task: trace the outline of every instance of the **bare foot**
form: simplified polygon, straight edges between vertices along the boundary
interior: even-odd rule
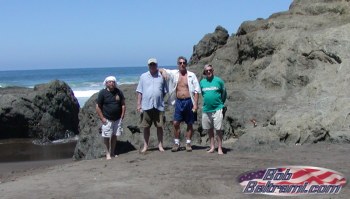
[[[219,155],[223,155],[224,154],[222,150],[223,149],[218,149],[218,153]]]
[[[211,149],[206,152],[208,153],[213,153],[215,150],[215,148],[211,148]]]
[[[147,150],[147,148],[145,147],[139,152],[141,153],[145,153]]]
[[[162,152],[164,152],[165,151],[163,147],[159,147],[159,151]]]
[[[111,156],[110,155],[106,155],[106,159],[109,160],[111,159]]]

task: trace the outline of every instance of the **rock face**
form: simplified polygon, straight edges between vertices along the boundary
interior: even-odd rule
[[[215,74],[224,79],[228,92],[228,98],[226,103],[228,110],[225,117],[224,130],[224,141],[234,137],[239,139],[232,146],[233,150],[242,151],[267,151],[278,148],[299,144],[308,144],[320,142],[343,143],[350,143],[350,91],[348,87],[350,76],[350,5],[348,0],[295,0],[287,11],[273,14],[269,18],[243,22],[235,34],[229,36],[227,31],[219,25],[213,33],[207,34],[194,48],[190,63],[189,70],[194,71],[201,80],[203,66],[208,63],[214,66]],[[104,155],[103,148],[98,132],[99,122],[94,108],[95,104],[89,101],[82,110],[80,124],[80,139],[74,154],[76,159],[100,157]],[[127,99],[127,114],[123,125],[137,127],[139,118],[136,112],[136,85],[121,87]],[[196,145],[208,145],[207,134],[201,129],[201,109],[198,113],[198,123],[193,126],[195,130],[192,141]],[[121,143],[127,143],[138,149],[142,144],[142,134],[134,133],[124,127],[125,134],[121,137]],[[173,130],[171,123],[173,108],[169,106],[166,112],[167,121],[164,130],[164,143],[166,147],[172,146]],[[151,129],[151,146],[156,146],[155,129]],[[182,136],[186,129],[182,129]]]
[[[256,140],[265,140],[267,134],[283,145],[290,145],[321,142],[350,143],[350,106],[349,99],[350,93],[348,88],[350,69],[349,57],[350,43],[350,5],[348,0],[295,0],[288,11],[273,14],[269,18],[243,22],[236,33],[227,38],[226,44],[219,47],[209,55],[205,53],[193,55],[195,61],[191,68],[201,75],[201,70],[206,63],[214,64],[215,74],[222,77],[225,81],[228,89],[228,111],[226,119],[227,125],[231,127],[225,129],[225,133],[240,135],[245,134],[234,144],[236,148],[243,148],[250,142],[253,147]],[[201,41],[195,48],[197,52],[204,52],[205,48],[201,49]],[[250,120],[256,119],[258,127],[254,129]],[[196,57],[202,57],[197,61]]]
[[[227,40],[229,37],[228,31],[219,25],[215,30],[214,33],[210,33],[204,36],[204,37],[193,49],[193,53],[191,58],[189,62],[189,64],[194,64],[196,63],[203,58],[207,57],[214,53],[217,49],[221,48],[222,46],[226,44]]]
[[[36,85],[34,89],[20,88],[6,88],[0,89],[0,139],[7,138],[39,138],[45,141],[64,138],[71,133],[77,134],[79,121],[78,122],[79,104],[70,87],[64,82],[56,80],[49,83],[48,84]]]

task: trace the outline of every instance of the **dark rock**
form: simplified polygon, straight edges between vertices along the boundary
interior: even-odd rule
[[[282,147],[286,147],[287,145],[279,141],[279,136],[274,133],[270,131],[265,131],[265,129],[255,129],[257,130],[252,130],[247,133],[243,134],[232,146],[233,150],[239,151],[252,152],[268,152]]]
[[[348,40],[350,33],[344,30],[350,29],[350,6],[347,0],[294,0],[289,10],[273,14],[269,18],[243,22],[237,31],[228,38],[226,43],[211,53],[201,57],[190,65],[191,70],[200,75],[204,65],[209,63],[214,66],[215,74],[223,78],[226,83],[228,94],[226,120],[225,130],[226,138],[241,135],[236,144],[242,144],[241,138],[246,137],[244,142],[248,146],[255,147],[258,140],[266,140],[265,137],[251,137],[251,131],[269,132],[279,138],[271,142],[263,142],[267,145],[275,145],[277,141],[287,145],[317,143],[321,142],[342,143],[348,143],[350,136],[349,117],[350,111],[348,82],[349,66],[349,56],[350,44]],[[252,128],[251,121],[254,117],[259,128]],[[264,133],[258,133],[253,136],[265,136]],[[206,37],[197,44],[205,43]]]
[[[132,134],[138,133],[141,133],[140,128],[138,126],[134,126],[130,125],[126,127],[131,131]]]
[[[219,25],[215,30],[214,33],[210,33],[204,36],[204,37],[198,44],[193,47],[193,53],[190,59],[189,64],[193,64],[198,63],[199,60],[203,58],[207,57],[211,55],[218,49],[224,45],[225,45],[229,36],[228,31]]]
[[[64,82],[56,80],[46,84],[36,85],[34,89],[13,87],[0,89],[0,138],[36,138],[47,141],[65,138],[67,131],[78,135],[78,122],[79,104],[70,87]]]

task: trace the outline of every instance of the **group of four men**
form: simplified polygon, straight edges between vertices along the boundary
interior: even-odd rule
[[[148,149],[150,134],[150,127],[154,124],[157,129],[158,147],[160,152],[164,151],[163,142],[164,108],[165,110],[164,96],[168,94],[168,102],[175,107],[173,122],[174,130],[174,145],[171,150],[173,152],[180,151],[180,126],[181,122],[187,123],[186,142],[185,148],[188,152],[192,151],[191,140],[193,129],[193,125],[196,120],[196,115],[198,108],[198,100],[200,92],[203,97],[202,122],[203,129],[208,131],[210,142],[210,148],[207,152],[211,153],[215,152],[214,129],[216,130],[218,146],[218,154],[223,154],[222,145],[223,111],[226,98],[226,90],[222,79],[214,75],[214,70],[212,65],[208,64],[204,66],[203,74],[206,76],[199,83],[195,74],[187,70],[187,59],[181,55],[177,60],[178,69],[170,70],[162,68],[158,69],[158,63],[156,59],[152,58],[148,60],[149,71],[142,74],[136,90],[137,94],[137,111],[142,114],[142,118],[140,126],[143,130],[144,138],[144,145],[141,153],[145,153]],[[114,153],[116,137],[120,135],[122,131],[121,124],[125,114],[125,99],[122,92],[116,86],[116,81],[114,77],[110,76],[105,79],[105,84],[106,88],[101,90],[96,101],[96,110],[102,122],[102,135],[107,148],[107,160],[116,155]]]

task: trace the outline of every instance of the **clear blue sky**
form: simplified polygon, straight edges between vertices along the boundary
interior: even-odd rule
[[[176,58],[180,55],[190,58],[193,48],[205,34],[213,32],[218,25],[223,26],[230,34],[235,33],[242,22],[259,18],[267,18],[273,13],[288,10],[292,0],[168,0],[102,0],[98,1],[86,0],[0,0],[0,70],[52,68],[110,67],[131,66],[144,66],[149,57],[156,57],[161,65],[176,65]]]

